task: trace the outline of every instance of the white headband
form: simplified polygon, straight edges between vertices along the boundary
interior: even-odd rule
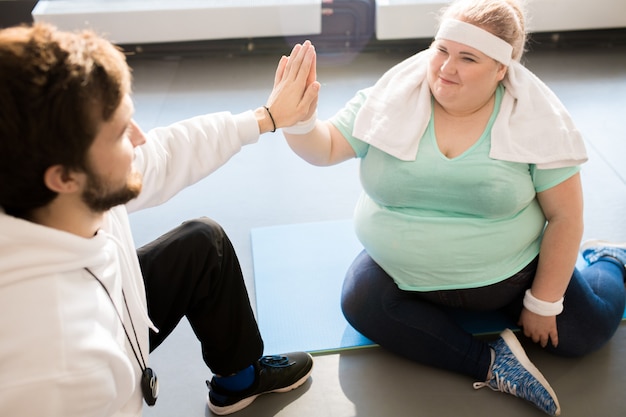
[[[508,66],[511,60],[513,47],[507,42],[487,31],[476,26],[462,21],[451,19],[446,19],[441,25],[435,37],[436,40],[444,39],[464,44],[480,51],[490,57]]]

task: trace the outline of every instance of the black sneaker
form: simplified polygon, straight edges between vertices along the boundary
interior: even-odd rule
[[[256,377],[252,386],[242,391],[229,391],[216,385],[213,380],[206,382],[209,389],[207,404],[209,408],[214,414],[223,415],[234,413],[248,406],[260,395],[275,392],[287,392],[301,386],[308,378],[312,372],[313,362],[312,356],[305,352],[295,352],[279,355],[264,356],[254,364]]]

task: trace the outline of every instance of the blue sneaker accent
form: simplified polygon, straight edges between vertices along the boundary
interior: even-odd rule
[[[622,243],[616,243],[599,240],[588,240],[581,245],[581,252],[584,259],[589,265],[596,262],[603,257],[611,257],[618,260],[622,265],[626,265],[626,244]]]
[[[226,390],[231,391],[240,391],[244,390],[248,388],[254,383],[255,377],[255,369],[253,365],[250,366],[239,372],[233,375],[220,377],[216,376],[213,378],[215,384]]]
[[[492,378],[485,382],[474,382],[474,389],[488,387],[493,390],[510,394],[528,401],[546,413],[552,416],[560,416],[560,406],[555,393],[545,378],[529,360],[517,338],[511,330],[505,329],[496,342],[490,345],[496,354],[492,368]]]

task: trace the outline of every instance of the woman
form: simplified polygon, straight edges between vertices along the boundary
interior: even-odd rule
[[[475,388],[487,387],[521,397],[551,415],[560,415],[560,403],[548,382],[527,357],[514,334],[508,329],[490,344],[464,331],[448,313],[453,309],[504,311],[520,324],[524,334],[549,351],[566,356],[581,356],[597,349],[613,336],[624,310],[624,262],[602,256],[602,248],[591,249],[598,261],[581,271],[574,269],[583,230],[583,203],[579,167],[587,159],[582,139],[561,103],[547,87],[519,63],[525,44],[524,16],[517,2],[510,0],[456,1],[442,12],[440,28],[431,47],[390,69],[373,87],[361,91],[329,121],[317,121],[315,106],[299,114],[301,122],[283,131],[290,146],[301,157],[315,165],[331,165],[356,157],[361,159],[361,179],[364,191],[355,211],[355,230],[365,250],[357,257],[346,275],[341,306],[348,321],[361,333],[386,349],[418,362],[468,375],[476,379]],[[291,82],[280,68],[275,83],[276,92]]]

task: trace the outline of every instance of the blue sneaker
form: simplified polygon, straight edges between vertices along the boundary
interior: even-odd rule
[[[588,264],[594,263],[603,257],[610,257],[619,261],[622,265],[626,264],[626,243],[616,243],[599,240],[587,240],[581,246],[581,252],[584,259]]]
[[[511,394],[530,402],[546,413],[552,416],[560,416],[560,406],[555,393],[545,378],[535,366],[531,363],[513,332],[506,328],[496,342],[490,345],[496,354],[492,368],[492,378],[485,382],[474,382],[474,389],[488,387],[493,390]]]

